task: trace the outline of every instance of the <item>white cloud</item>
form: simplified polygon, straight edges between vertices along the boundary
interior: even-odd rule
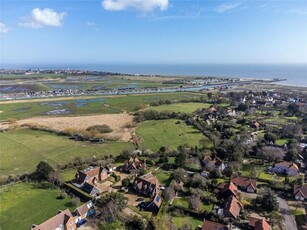
[[[61,12],[61,13],[56,12],[52,9],[47,8],[43,9],[36,8],[31,11],[31,15],[24,18],[23,22],[22,22],[18,25],[25,27],[36,28],[40,28],[44,26],[53,26],[58,27],[62,25],[63,24],[63,20],[66,14],[65,12]]]
[[[11,29],[7,27],[4,23],[0,22],[0,33],[8,33]]]
[[[237,2],[233,2],[231,3],[224,3],[217,6],[216,10],[218,13],[222,13],[236,8],[240,6],[242,4]]]
[[[169,0],[103,0],[102,3],[103,8],[106,10],[114,11],[118,11],[125,10],[129,8],[133,8],[139,11],[143,12],[147,12],[155,10],[157,7],[161,10],[165,10],[168,8],[169,4]]]
[[[92,22],[87,22],[86,25],[89,26],[96,26],[96,23]]]

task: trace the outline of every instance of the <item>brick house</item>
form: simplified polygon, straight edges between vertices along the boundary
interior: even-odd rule
[[[153,197],[158,193],[160,192],[160,184],[158,180],[152,173],[149,173],[142,176],[136,177],[133,183],[133,189],[139,193],[145,196]]]
[[[289,176],[293,176],[298,174],[299,172],[299,168],[297,164],[290,162],[289,162],[283,161],[285,162],[275,163],[273,168],[271,170],[276,173],[283,174],[285,174]]]
[[[236,185],[239,189],[252,193],[254,193],[256,192],[257,184],[257,180],[255,179],[253,179],[246,177],[239,176],[235,176],[231,178],[230,181]]]
[[[102,181],[108,178],[108,174],[106,169],[100,166],[92,167],[92,166],[83,170],[80,170],[76,173],[74,182],[78,184],[82,185],[86,183],[94,185],[99,181]]]
[[[224,214],[226,217],[230,217],[236,219],[237,219],[240,214],[241,209],[243,209],[243,206],[236,197],[232,195],[226,201],[224,207]]]
[[[199,229],[202,230],[229,230],[228,226],[215,222],[207,220],[204,220],[201,228]]]
[[[32,224],[34,225],[31,226],[31,230],[51,230],[55,229],[64,230],[74,230],[77,228],[76,225],[75,219],[69,209],[67,209],[63,211],[59,211],[57,215],[53,217],[39,225]]]
[[[220,193],[223,197],[228,197],[232,195],[235,196],[237,195],[238,188],[237,187],[234,183],[230,182],[231,183],[223,183],[219,184],[218,188]]]
[[[146,161],[142,161],[137,158],[137,157],[133,159],[132,156],[130,159],[126,161],[124,165],[122,167],[122,171],[128,173],[134,172],[138,172],[140,170],[145,170],[147,168],[146,163]]]
[[[303,200],[307,199],[307,184],[303,185],[294,185],[293,194],[295,199],[298,200],[305,201]]]

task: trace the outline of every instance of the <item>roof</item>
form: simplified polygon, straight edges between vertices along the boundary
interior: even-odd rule
[[[88,202],[82,205],[77,208],[76,208],[75,212],[79,214],[80,216],[86,214],[89,210],[93,208],[93,205],[91,201]]]
[[[275,167],[282,166],[290,168],[297,170],[299,170],[299,168],[295,163],[283,161],[284,162],[276,163],[275,162]]]
[[[265,218],[262,217],[257,215],[258,216],[250,216],[248,219],[248,225],[252,227],[255,227],[256,222]]]
[[[78,171],[79,176],[78,179],[80,181],[86,181],[84,180],[88,177],[89,178],[97,176],[103,172],[108,172],[102,167],[98,167],[100,166],[92,167],[92,166],[90,167],[85,169],[81,171]]]
[[[70,217],[72,217],[72,215],[68,208],[67,210],[61,211],[55,216],[49,219],[41,224],[36,226],[31,229],[33,230],[47,230],[56,229],[61,225],[65,225]]]
[[[228,227],[225,225],[223,225],[219,223],[206,220],[205,219],[202,226],[202,230],[228,230]]]
[[[232,195],[226,200],[224,209],[225,209],[235,218],[237,218],[239,216],[242,206],[242,205],[237,199],[235,196]]]
[[[222,188],[222,192],[231,191],[232,194],[235,195],[236,195],[238,189],[236,185],[233,183],[231,182],[223,185],[225,186]]]
[[[257,187],[257,181],[256,179],[252,179],[247,177],[237,176],[231,178],[231,182],[235,184],[237,186],[244,187],[248,188],[251,184],[254,189]]]
[[[148,207],[152,205],[154,205],[158,208],[160,208],[160,207],[162,203],[162,197],[158,194],[156,194],[151,202],[148,206]]]
[[[159,181],[158,180],[152,173],[149,173],[142,176],[135,178],[134,184],[136,184],[139,190],[144,190],[144,191],[148,190],[153,192],[150,193],[154,194],[158,191],[155,190],[159,189],[160,185]]]
[[[268,222],[264,219],[260,220],[259,220],[255,223],[255,227],[254,230],[270,230],[271,228]]]
[[[299,195],[303,197],[307,198],[307,184],[303,185],[294,185],[293,194],[295,195]]]

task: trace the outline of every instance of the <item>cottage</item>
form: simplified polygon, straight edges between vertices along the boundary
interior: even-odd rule
[[[74,230],[78,227],[76,227],[75,219],[69,209],[67,209],[63,211],[60,210],[57,215],[51,218],[43,223],[39,225],[32,224],[34,225],[31,226],[31,230],[58,230],[56,229],[65,230]]]
[[[227,230],[229,229],[228,226],[215,222],[206,220],[203,221],[205,222],[203,222],[201,230]]]
[[[149,173],[142,176],[136,177],[133,183],[133,187],[137,192],[146,196],[153,197],[160,191],[160,184],[158,180],[152,173]]]
[[[237,187],[234,183],[230,182],[231,183],[221,183],[218,187],[219,190],[221,195],[225,197],[228,197],[232,195],[235,196],[237,195],[238,188]]]
[[[162,197],[158,194],[156,194],[152,200],[148,205],[146,208],[147,211],[151,211],[157,213],[159,210],[162,203]]]
[[[226,201],[224,207],[224,214],[226,217],[230,217],[236,219],[237,219],[240,214],[240,212],[243,207],[243,206],[236,197],[232,195]]]
[[[207,156],[206,155],[203,159],[203,162],[206,168],[211,171],[215,169],[221,170],[219,171],[222,172],[225,170],[226,166],[224,162],[224,161],[217,157],[211,158],[213,157]]]
[[[257,185],[257,181],[258,180],[245,177],[240,176],[236,176],[231,178],[231,182],[235,184],[239,189],[244,190],[251,193],[255,193],[256,191]]]
[[[272,169],[271,170],[276,173],[283,174],[285,174],[289,176],[293,176],[298,174],[299,172],[299,168],[297,164],[291,162],[287,162],[283,161],[285,162],[276,163]]]
[[[307,184],[303,185],[294,185],[293,194],[295,199],[298,200],[305,201],[303,200],[307,199]]]
[[[146,163],[146,161],[140,161],[137,157],[133,159],[132,157],[127,161],[126,161],[124,165],[122,167],[122,171],[127,172],[125,173],[138,172],[140,170],[145,170],[147,168]]]
[[[88,168],[81,171],[81,170],[76,173],[75,178],[75,182],[80,185],[85,185],[83,184],[88,183],[94,185],[99,181],[102,181],[108,178],[108,175],[107,170],[102,167],[96,166],[98,167],[92,167],[92,166]]]

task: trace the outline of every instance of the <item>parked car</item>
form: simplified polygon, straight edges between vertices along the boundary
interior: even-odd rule
[[[144,202],[146,200],[143,198],[137,198],[136,201],[139,202]]]
[[[86,219],[83,219],[77,222],[77,227],[79,227],[87,222]]]

